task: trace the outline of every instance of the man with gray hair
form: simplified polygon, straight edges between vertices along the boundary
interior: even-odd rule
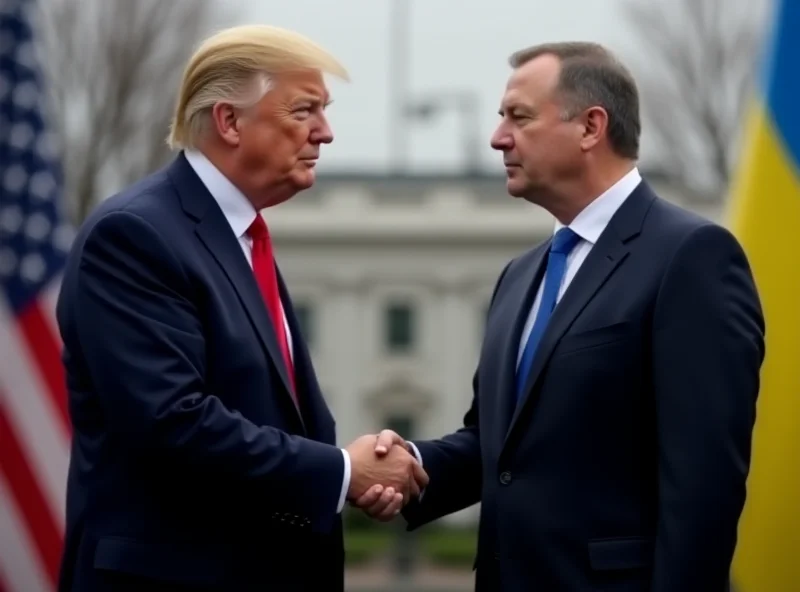
[[[381,459],[373,453],[375,435],[360,438],[342,450],[336,446],[335,424],[320,389],[288,293],[276,265],[263,210],[287,200],[313,184],[321,147],[334,139],[324,113],[329,100],[323,74],[347,78],[345,70],[331,55],[301,35],[272,27],[252,26],[223,30],[202,44],[187,65],[168,142],[180,153],[170,165],[102,203],[82,225],[68,262],[56,313],[62,336],[74,440],[69,473],[66,534],[60,592],[261,591],[343,590],[344,557],[341,514],[344,503],[376,485],[394,508],[428,482],[417,461],[400,446]]]
[[[460,430],[439,440],[413,443],[431,480],[419,499],[408,504],[403,514],[412,529],[481,501],[476,579],[478,591],[724,592],[727,588],[738,522],[744,503],[765,330],[761,306],[745,254],[729,231],[659,198],[637,170],[640,128],[638,94],[631,75],[605,48],[592,43],[552,43],[523,50],[511,56],[512,73],[500,106],[500,123],[490,142],[503,155],[508,193],[548,210],[555,218],[554,236],[508,263],[495,285],[470,408]],[[389,518],[391,511],[369,491],[356,502],[378,519]],[[377,445],[387,450],[398,437],[387,430]]]

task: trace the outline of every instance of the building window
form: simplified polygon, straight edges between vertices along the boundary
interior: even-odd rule
[[[316,323],[314,307],[308,302],[300,302],[294,304],[295,315],[297,319],[300,331],[305,341],[309,348],[314,346],[316,339],[315,325]]]
[[[389,429],[394,431],[402,437],[407,440],[414,438],[416,436],[415,431],[415,422],[412,416],[404,414],[393,414],[384,419],[384,425],[385,429]]]
[[[405,353],[409,351],[413,348],[415,335],[415,319],[414,310],[409,303],[394,302],[389,304],[386,309],[385,316],[385,334],[386,344],[390,352],[399,353]]]

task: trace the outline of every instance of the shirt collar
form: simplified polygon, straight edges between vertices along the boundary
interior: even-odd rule
[[[568,227],[584,240],[592,244],[596,243],[602,233],[616,212],[642,180],[638,168],[635,167],[611,187],[582,210]],[[556,220],[555,227],[555,233],[565,226]]]
[[[237,238],[241,238],[246,232],[258,214],[253,206],[240,190],[201,152],[193,150],[185,150],[185,157],[207,189],[219,206],[223,214]]]

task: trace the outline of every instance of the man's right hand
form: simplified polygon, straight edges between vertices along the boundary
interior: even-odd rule
[[[347,497],[350,501],[357,500],[373,486],[382,486],[383,490],[391,489],[402,495],[405,502],[418,495],[420,490],[428,485],[428,476],[413,456],[403,446],[391,446],[385,454],[376,454],[377,435],[366,435],[357,439],[346,448],[351,460],[351,479]]]

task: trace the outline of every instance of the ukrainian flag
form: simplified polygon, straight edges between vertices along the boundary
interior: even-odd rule
[[[739,531],[739,542],[735,556],[732,575],[737,592],[800,592],[800,0],[779,0],[775,7],[775,20],[762,78],[747,123],[744,151],[732,187],[730,228],[739,238],[750,259],[764,308],[766,320],[766,351],[754,438],[753,456],[746,503]]]

